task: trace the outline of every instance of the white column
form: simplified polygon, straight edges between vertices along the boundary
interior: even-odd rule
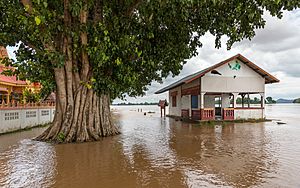
[[[236,105],[236,101],[238,97],[238,94],[240,93],[232,93],[233,95],[233,108],[234,108],[238,107]]]
[[[200,95],[201,100],[200,101],[200,108],[203,109],[204,109],[204,97],[205,93],[203,92],[201,92]]]

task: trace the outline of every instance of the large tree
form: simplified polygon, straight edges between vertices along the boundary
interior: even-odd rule
[[[125,95],[133,96],[142,95],[146,88],[153,80],[160,81],[170,74],[177,75],[181,69],[186,60],[197,54],[197,48],[201,47],[200,37],[208,32],[215,36],[215,47],[221,47],[221,36],[228,36],[227,47],[230,48],[232,44],[245,38],[251,39],[255,34],[255,29],[262,28],[265,24],[263,13],[267,11],[281,19],[283,10],[292,10],[299,7],[299,0],[136,0],[0,0],[0,46],[11,46],[18,45],[16,61],[8,61],[11,65],[17,67],[14,74],[19,74],[20,78],[41,82],[45,88],[55,88],[57,97],[55,118],[52,125],[41,135],[36,139],[48,141],[71,142],[81,142],[98,140],[102,137],[118,134],[120,132],[112,122],[110,111],[110,100]]]

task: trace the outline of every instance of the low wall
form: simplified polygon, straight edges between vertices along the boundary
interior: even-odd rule
[[[248,109],[235,109],[234,112],[234,119],[238,120],[239,119],[260,119],[265,118],[264,115],[264,109],[260,108],[250,108]]]
[[[0,109],[0,134],[19,130],[26,128],[34,127],[34,126],[48,123],[52,122],[52,121],[54,117],[55,109],[54,107],[31,107],[33,108],[27,107],[29,108],[4,108]]]

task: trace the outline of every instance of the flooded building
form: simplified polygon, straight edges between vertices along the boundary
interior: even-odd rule
[[[178,116],[200,120],[210,120],[221,119],[225,120],[246,119],[258,119],[265,118],[265,114],[264,110],[265,104],[265,84],[270,84],[279,82],[279,80],[240,54],[238,54],[230,58],[219,63],[190,75],[156,92],[158,94],[169,91],[169,99],[170,103],[169,108],[169,115]]]

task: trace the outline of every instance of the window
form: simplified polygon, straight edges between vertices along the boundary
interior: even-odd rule
[[[176,107],[177,105],[177,100],[176,95],[174,96],[172,96],[172,107]]]
[[[191,107],[194,108],[198,108],[198,96],[196,95],[192,95],[191,98]]]

